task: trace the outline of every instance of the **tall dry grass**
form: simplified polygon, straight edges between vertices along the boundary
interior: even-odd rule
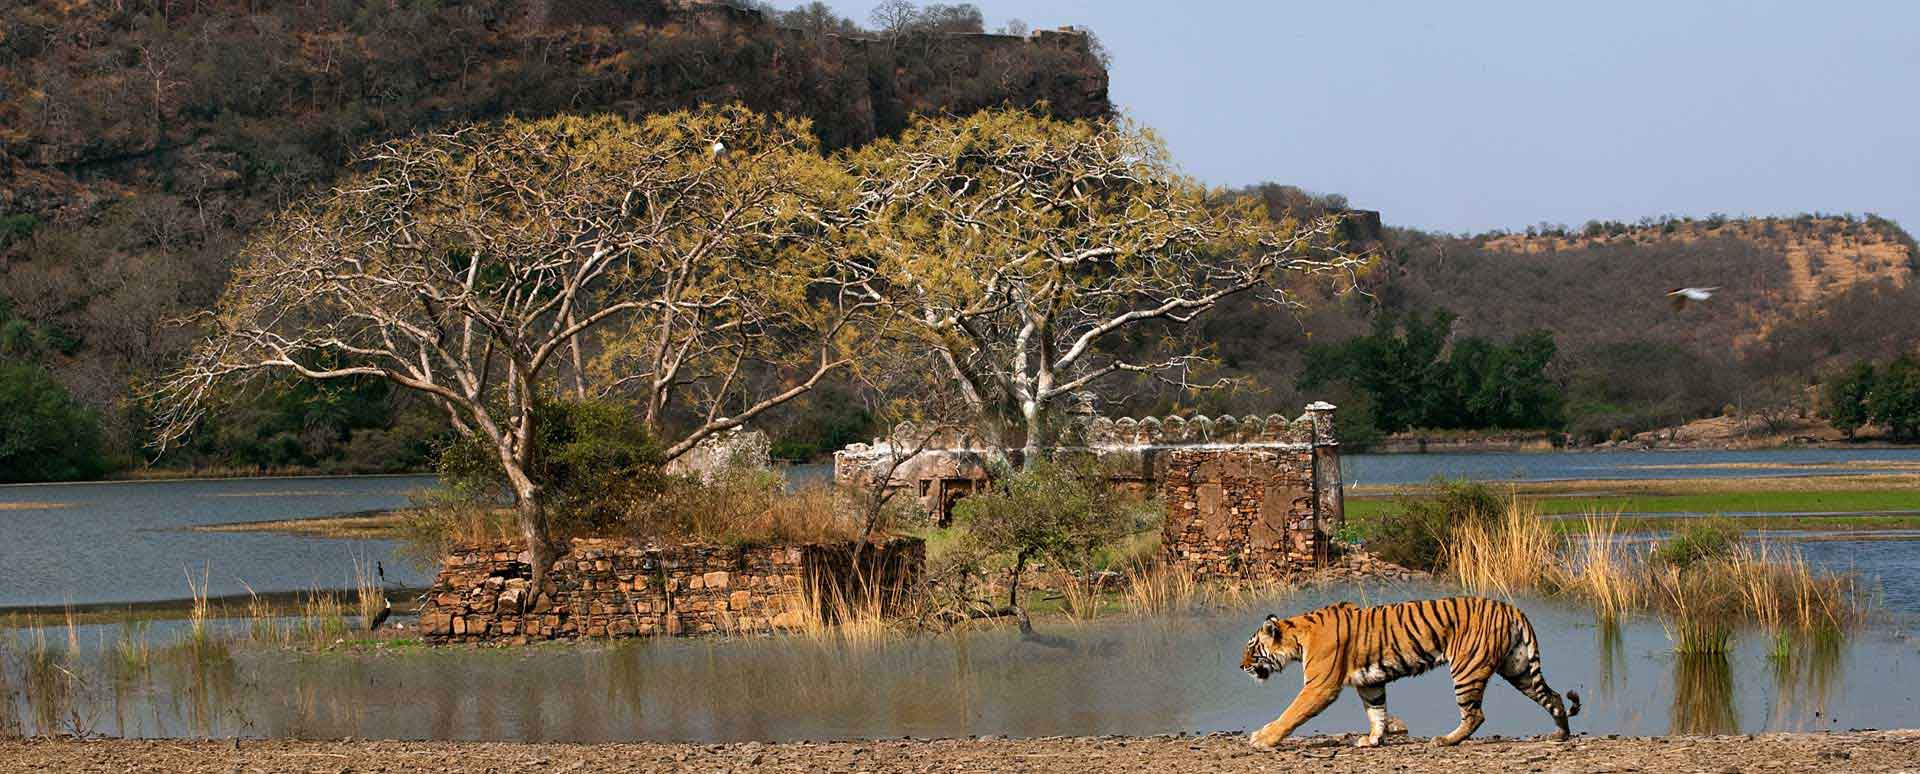
[[[363,627],[371,623],[386,605],[385,591],[377,572],[375,560],[365,557],[355,557],[353,561],[354,565],[354,594],[355,610]]]
[[[779,474],[763,471],[740,471],[706,483],[690,482],[668,487],[647,500],[633,504],[628,515],[629,526],[635,533],[732,545],[839,542],[859,538],[861,526],[831,485],[815,484],[788,493]]]
[[[191,604],[189,612],[188,627],[185,644],[197,649],[209,644],[211,636],[207,626],[212,614],[208,596],[209,588],[210,564],[203,564],[202,574],[197,582],[189,569],[185,571],[186,579],[190,590]]]
[[[1640,576],[1644,568],[1627,557],[1619,539],[1619,516],[1589,513],[1584,516],[1584,531],[1568,546],[1577,556],[1571,557],[1575,562],[1561,583],[1562,588],[1586,600],[1594,609],[1604,623],[1613,622],[1642,606],[1645,581]]]
[[[1190,612],[1202,604],[1203,590],[1186,568],[1155,562],[1133,565],[1125,574],[1124,596],[1128,607],[1137,614],[1160,615]]]
[[[1061,571],[1056,575],[1055,586],[1061,591],[1064,611],[1073,621],[1089,621],[1098,617],[1105,603],[1103,590],[1097,575],[1093,573],[1076,573],[1069,571]]]
[[[1454,529],[1445,547],[1446,565],[1453,580],[1471,593],[1509,597],[1535,591],[1550,593],[1558,590],[1564,567],[1560,538],[1535,507],[1510,498],[1501,513],[1494,519],[1464,521]]]
[[[1660,614],[1677,653],[1726,653],[1738,628],[1751,625],[1770,632],[1844,632],[1864,620],[1863,599],[1854,577],[1811,568],[1797,552],[1766,544],[1745,544],[1735,535],[1709,545],[1691,531],[1668,539],[1679,547],[1639,554],[1621,549],[1618,515],[1586,514],[1581,534],[1565,540],[1536,508],[1511,500],[1497,518],[1462,522],[1450,534],[1442,547],[1448,576],[1471,593],[1509,597],[1526,594],[1575,598],[1591,606],[1604,622],[1642,610]]]
[[[834,643],[862,648],[881,645],[896,633],[889,623],[889,613],[909,598],[908,590],[897,586],[891,587],[862,578],[838,582],[815,574],[803,579],[800,587],[787,596],[786,611],[794,634],[822,643]]]
[[[335,593],[314,589],[307,593],[302,602],[300,628],[305,644],[315,649],[323,649],[346,636],[347,630],[345,606]]]
[[[1768,543],[1738,547],[1722,561],[1720,569],[1734,585],[1750,620],[1769,631],[1795,631],[1803,634],[1827,631],[1845,631],[1861,623],[1864,613],[1859,603],[1860,591],[1854,576],[1813,571],[1798,551]]]
[[[1662,623],[1677,654],[1725,654],[1729,652],[1735,628],[1740,619],[1740,599],[1732,585],[1706,571],[1706,567],[1686,568],[1667,566],[1649,573],[1652,598],[1662,614]]]
[[[247,607],[248,623],[248,640],[256,644],[267,644],[284,646],[290,644],[291,632],[284,626],[270,603],[264,599],[245,581],[241,581],[249,596]]]

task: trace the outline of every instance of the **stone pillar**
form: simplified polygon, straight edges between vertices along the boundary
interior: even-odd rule
[[[1317,401],[1305,407],[1312,424],[1312,434],[1316,517],[1324,540],[1345,526],[1343,486],[1337,437],[1334,430],[1334,405],[1323,401]]]

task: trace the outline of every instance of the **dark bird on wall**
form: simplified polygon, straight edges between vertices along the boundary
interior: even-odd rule
[[[1676,288],[1665,294],[1673,299],[1672,302],[1676,310],[1683,310],[1689,301],[1707,301],[1715,291],[1720,290],[1720,285],[1710,287],[1692,287]]]
[[[376,572],[381,586],[382,608],[368,623],[368,631],[376,631],[391,616],[392,610],[391,602],[386,593],[386,582],[383,565],[376,560]]]

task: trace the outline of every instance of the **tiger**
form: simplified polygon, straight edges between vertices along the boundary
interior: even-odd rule
[[[1284,619],[1269,615],[1246,645],[1240,668],[1262,682],[1294,660],[1301,662],[1304,688],[1281,715],[1252,734],[1250,740],[1256,747],[1271,748],[1331,704],[1345,685],[1353,685],[1369,716],[1369,734],[1355,745],[1365,747],[1382,744],[1389,728],[1385,686],[1389,681],[1426,672],[1442,662],[1449,664],[1462,721],[1451,733],[1432,739],[1436,745],[1453,746],[1474,733],[1485,719],[1481,708],[1485,687],[1496,672],[1547,711],[1556,725],[1555,741],[1569,737],[1568,719],[1580,713],[1579,693],[1556,694],[1543,679],[1536,634],[1527,616],[1512,604],[1483,598],[1458,597],[1408,602],[1363,608],[1343,602]]]

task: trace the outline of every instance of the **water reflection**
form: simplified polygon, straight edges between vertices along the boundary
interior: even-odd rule
[[[1725,653],[1690,653],[1674,655],[1672,676],[1673,692],[1669,733],[1709,735],[1737,733],[1740,728],[1736,706],[1732,667]]]
[[[1771,725],[1799,730],[1820,730],[1834,721],[1830,698],[1842,675],[1843,635],[1829,630],[1821,630],[1809,635],[1779,637],[1767,659],[1776,695]]]
[[[1042,631],[1074,641],[1073,650],[1035,646],[1008,628],[901,640],[870,647],[850,647],[798,639],[631,641],[622,644],[501,649],[439,648],[367,653],[309,653],[270,649],[156,646],[144,669],[103,634],[100,648],[67,650],[58,631],[17,645],[0,665],[0,730],[65,732],[75,728],[131,736],[229,736],[478,739],[588,742],[630,740],[724,741],[968,735],[1143,734],[1251,729],[1275,717],[1299,688],[1295,675],[1255,685],[1236,669],[1238,653],[1263,610],[1148,619],[1118,618],[1083,624],[1039,621]],[[1918,655],[1880,631],[1776,647],[1759,635],[1743,636],[1730,657],[1676,657],[1657,622],[1635,619],[1602,625],[1584,610],[1522,600],[1545,644],[1545,671],[1553,685],[1589,695],[1575,728],[1592,733],[1731,733],[1832,724],[1832,707],[1882,717],[1905,712],[1913,696],[1905,675]],[[1443,671],[1394,683],[1391,708],[1421,736],[1444,732],[1458,719]],[[1550,730],[1538,708],[1515,691],[1498,686],[1488,691],[1485,734],[1534,735]],[[1305,733],[1347,733],[1365,728],[1358,701],[1343,700],[1306,726]],[[1298,612],[1337,597],[1389,602],[1421,591],[1348,591],[1274,603],[1274,613]]]

